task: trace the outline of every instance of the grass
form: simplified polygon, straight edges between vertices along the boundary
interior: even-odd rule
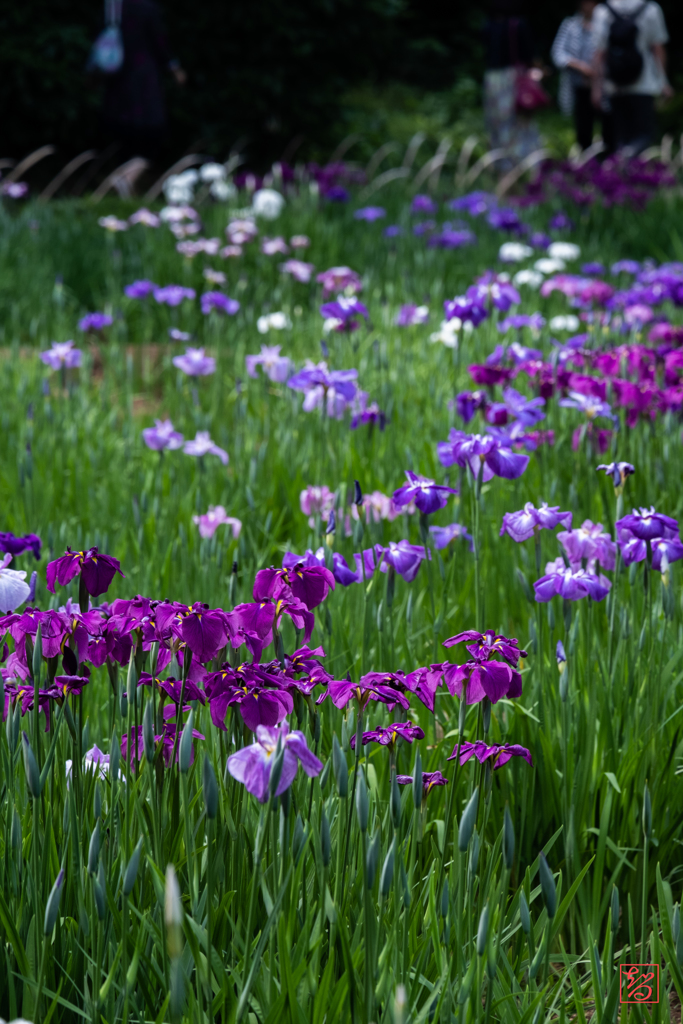
[[[291,717],[326,766],[313,782],[299,772],[287,796],[260,805],[226,771],[227,754],[250,740],[235,709],[221,733],[201,705],[194,706],[195,759],[186,772],[145,761],[122,782],[79,769],[81,752],[94,744],[111,754],[124,731],[143,719],[150,691],[142,686],[137,707],[134,671],[95,669],[82,697],[52,707],[52,731],[13,708],[0,739],[0,1015],[42,1021],[188,1020],[311,1021],[466,1021],[615,1020],[619,1008],[619,964],[653,962],[661,965],[661,1003],[631,1010],[637,1020],[669,1021],[673,995],[683,996],[680,920],[682,615],[679,565],[672,565],[668,582],[638,566],[618,571],[608,601],[539,605],[526,596],[537,574],[533,547],[498,535],[503,514],[542,499],[613,529],[617,510],[612,486],[594,472],[599,456],[570,443],[580,415],[551,401],[546,411],[556,444],[538,451],[519,481],[492,479],[477,497],[465,473],[449,473],[460,494],[434,521],[480,524],[480,627],[517,637],[527,649],[521,698],[494,706],[488,738],[528,746],[535,767],[517,759],[492,775],[469,762],[457,771],[444,760],[459,742],[482,736],[480,705],[466,710],[442,688],[433,715],[414,700],[409,714],[426,732],[420,744],[397,746],[395,768],[403,774],[440,769],[451,779],[416,807],[410,785],[398,792],[388,749],[368,744],[357,757],[348,743],[358,727],[357,711],[299,701]],[[106,600],[137,594],[225,608],[249,599],[256,570],[324,543],[319,522],[310,528],[298,500],[305,486],[326,484],[346,507],[355,483],[391,494],[408,468],[447,482],[435,448],[457,421],[449,400],[470,384],[467,365],[484,361],[501,337],[490,319],[452,351],[427,340],[440,321],[442,304],[497,261],[500,234],[476,221],[477,246],[453,252],[430,248],[411,232],[406,194],[398,187],[382,194],[390,222],[404,225],[407,234],[392,242],[342,206],[325,206],[304,190],[262,234],[309,234],[313,243],[305,255],[320,270],[345,263],[362,273],[370,326],[325,338],[332,368],[358,368],[359,383],[388,415],[384,432],[301,411],[301,396],[267,380],[246,378],[244,356],[275,342],[298,364],[321,357],[320,286],[293,283],[253,243],[241,260],[178,256],[171,233],[138,228],[110,237],[96,223],[102,212],[131,213],[134,205],[67,202],[2,211],[0,241],[0,505],[2,530],[38,532],[44,543],[36,602],[45,609],[78,598],[78,580],[52,597],[44,586],[45,564],[66,549],[95,545],[119,559],[126,577],[113,582]],[[387,574],[335,591],[317,611],[312,642],[325,647],[325,666],[335,679],[414,668],[447,657],[439,642],[475,624],[475,566],[466,543],[434,554],[412,584]],[[641,213],[596,207],[572,214],[583,259],[680,258],[680,198],[661,194]],[[670,414],[615,433],[612,454],[637,466],[626,487],[625,507],[651,504],[679,520],[682,514],[680,423]],[[122,286],[139,277],[203,289],[202,268],[210,265],[227,273],[224,290],[242,303],[235,318],[203,317],[194,301],[173,311],[124,298]],[[169,416],[187,438],[204,428],[230,454],[230,463],[147,450],[140,433],[156,416]],[[190,382],[170,362],[184,347],[168,340],[171,325],[189,332],[217,358],[216,374]],[[81,370],[62,378],[39,363],[37,351],[74,337],[85,354]],[[361,544],[422,540],[417,515],[366,525]],[[202,541],[191,518],[218,503],[244,524],[237,542],[222,530]],[[410,301],[430,306],[431,325],[401,329],[392,325],[399,304]],[[78,336],[78,316],[95,309],[111,312],[115,322],[102,338]],[[263,338],[255,319],[269,309],[288,312],[292,329]],[[524,291],[523,311],[566,312],[566,299]],[[203,206],[204,236],[223,236],[227,211]],[[333,546],[350,562],[362,539],[338,529]],[[385,724],[394,716],[372,702],[363,716],[363,729]],[[543,531],[542,564],[560,553],[551,531]],[[525,221],[544,229],[552,209],[525,210]],[[33,788],[23,729],[43,776]],[[560,677],[554,656],[558,639],[567,650],[567,672]],[[137,673],[154,658],[139,647],[133,664]],[[285,625],[282,646],[290,653],[299,638]],[[182,911],[166,871],[174,865]],[[642,829],[646,800],[651,802],[651,828]],[[534,345],[551,350],[547,327]],[[34,568],[27,554],[12,567]],[[48,671],[37,659],[34,683]],[[50,897],[61,868],[65,881]],[[67,785],[66,759],[76,766]]]

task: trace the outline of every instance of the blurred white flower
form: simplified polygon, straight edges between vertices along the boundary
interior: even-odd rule
[[[458,347],[458,334],[464,325],[458,317],[454,317],[447,321],[443,320],[438,331],[430,334],[430,342],[435,343],[440,342],[449,348],[454,349]]]
[[[524,269],[517,272],[512,279],[515,286],[518,287],[526,285],[531,288],[538,289],[543,282],[543,274],[536,270],[528,269]]]
[[[292,323],[288,315],[282,311],[278,311],[270,314],[264,315],[258,318],[257,323],[257,328],[260,334],[266,334],[270,330],[282,330],[292,328]]]
[[[224,165],[214,162],[209,162],[201,166],[199,173],[200,180],[205,183],[220,181],[225,179],[227,175]]]
[[[111,232],[120,232],[128,230],[128,222],[120,219],[113,215],[108,215],[98,219],[98,224],[102,227]]]
[[[552,331],[574,331],[578,330],[580,323],[579,318],[573,314],[558,315],[550,319],[549,326]]]
[[[225,202],[237,195],[237,189],[233,183],[225,180],[216,180],[211,183],[210,193],[213,198],[221,202]]]
[[[574,243],[557,241],[552,243],[547,250],[548,255],[553,259],[569,261],[575,261],[580,257],[581,253],[580,247]]]
[[[499,259],[504,262],[520,262],[532,255],[534,250],[529,246],[520,242],[507,242],[502,244],[499,250]]]
[[[550,275],[562,271],[567,268],[565,262],[561,259],[545,257],[536,261],[534,265],[535,269],[544,275]]]
[[[259,189],[254,194],[252,204],[252,210],[254,215],[269,220],[274,220],[279,216],[285,204],[285,199],[280,193],[272,189]]]

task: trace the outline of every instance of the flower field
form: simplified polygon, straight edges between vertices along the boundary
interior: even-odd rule
[[[681,928],[683,613],[681,574],[683,359],[683,201],[665,168],[553,167],[513,199],[441,185],[435,194],[415,194],[396,181],[373,195],[344,165],[260,183],[209,169],[169,185],[164,203],[4,200],[0,220],[0,670],[4,727],[0,733],[0,1017],[33,1021],[354,1022],[500,1022],[679,1021],[683,989],[683,935]],[[630,964],[658,967],[658,993],[628,984]]]

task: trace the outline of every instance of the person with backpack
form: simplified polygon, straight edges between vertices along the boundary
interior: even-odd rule
[[[596,47],[592,91],[593,104],[600,109],[606,94],[610,99],[613,115],[617,150],[627,156],[636,156],[653,143],[655,132],[655,98],[661,95],[668,97],[673,93],[666,76],[666,56],[665,45],[669,39],[662,9],[655,0],[605,0],[596,9],[593,17]]]
[[[568,116],[573,116],[578,146],[584,151],[593,144],[593,132],[595,120],[599,117],[602,127],[602,139],[607,153],[614,149],[609,100],[605,97],[601,108],[598,112],[593,105],[591,95],[595,42],[593,15],[598,0],[580,0],[577,13],[564,19],[561,24],[551,50],[552,61],[560,71],[560,82],[558,101],[561,111]]]

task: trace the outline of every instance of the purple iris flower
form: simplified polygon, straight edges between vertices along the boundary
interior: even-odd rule
[[[449,781],[439,770],[432,772],[422,772],[423,792],[423,800],[426,799],[427,794],[435,787],[447,785]],[[403,785],[412,784],[414,780],[412,776],[404,775],[397,775],[396,778],[397,783]]]
[[[518,305],[521,301],[521,297],[517,289],[511,284],[494,276],[489,272],[476,283],[468,288],[466,295],[470,300],[483,304],[490,302],[501,312],[507,312],[514,305]]]
[[[673,537],[666,537],[656,538],[651,542],[652,552],[652,569],[660,572],[664,571],[665,563],[665,559],[667,565],[683,558],[683,544],[678,536]]]
[[[85,315],[78,323],[79,329],[84,332],[100,332],[105,328],[112,325],[113,321],[112,317],[106,314],[98,312],[93,312]]]
[[[307,777],[314,778],[323,770],[323,763],[310,751],[304,734],[298,730],[291,730],[285,719],[278,728],[260,725],[256,729],[256,741],[229,756],[227,766],[229,773],[262,803],[268,801],[270,775],[279,740],[283,751],[283,760],[281,776],[274,795],[279,796],[287,790],[293,782],[300,763]]]
[[[526,427],[532,426],[544,419],[546,414],[542,411],[546,403],[543,397],[528,399],[512,387],[508,387],[503,390],[504,405],[510,415]]]
[[[487,698],[494,704],[503,698],[514,699],[522,695],[522,680],[521,673],[509,664],[495,660],[471,661],[461,664],[443,663],[442,667],[446,686],[451,694],[461,699],[465,691],[467,705],[478,703]]]
[[[518,744],[495,744],[490,746],[481,741],[463,743],[455,747],[452,753],[446,760],[455,760],[459,752],[459,763],[464,765],[473,755],[481,763],[493,759],[493,770],[498,769],[505,765],[513,756],[521,756],[533,767],[533,762],[529,750]]]
[[[217,291],[212,291],[203,293],[200,300],[201,306],[201,310],[204,315],[208,315],[213,311],[227,315],[235,315],[238,311],[240,307],[240,303],[221,292]]]
[[[412,545],[406,539],[398,542],[390,542],[388,547],[384,547],[380,544],[375,544],[375,550],[379,563],[380,570],[386,573],[391,566],[406,582],[412,582],[415,578],[419,569],[421,561],[425,558],[425,550],[423,546]]]
[[[478,216],[496,207],[497,203],[497,198],[495,195],[481,191],[475,191],[452,200],[447,204],[450,209],[454,211],[464,211],[471,216]]]
[[[585,413],[586,417],[591,420],[598,416],[603,416],[612,419],[612,411],[610,405],[593,395],[586,395],[576,391],[569,391],[569,397],[559,400],[559,406],[566,408],[573,408]]]
[[[438,208],[436,204],[430,196],[422,194],[418,194],[413,197],[410,210],[412,214],[435,214]]]
[[[487,219],[490,226],[498,230],[513,232],[519,232],[523,229],[523,225],[516,211],[508,208],[495,208],[490,211]]]
[[[195,439],[186,441],[183,450],[185,454],[197,457],[202,457],[208,454],[216,455],[219,458],[223,465],[227,465],[229,461],[228,453],[213,442],[208,431],[198,431],[196,435]]]
[[[604,265],[598,262],[589,262],[582,265],[580,269],[582,274],[590,276],[600,276],[606,274],[606,269]]]
[[[452,523],[445,527],[437,526],[430,526],[429,530],[433,537],[434,545],[436,550],[444,550],[454,540],[460,538],[464,539],[468,544],[470,551],[473,551],[473,539],[464,526],[458,523]]]
[[[446,320],[458,319],[464,323],[471,322],[474,327],[478,326],[487,318],[489,314],[483,301],[475,297],[463,296],[456,296],[453,300],[444,300],[444,308]]]
[[[455,399],[455,408],[456,412],[463,420],[464,424],[468,423],[472,420],[479,409],[486,409],[487,397],[486,392],[480,390],[475,392],[466,391],[458,394]]]
[[[314,552],[308,548],[302,557],[288,551],[283,557],[283,568],[292,568],[298,564],[302,564],[306,567],[316,566],[325,567],[325,555],[324,548],[320,547]],[[332,556],[333,562],[333,567],[332,571],[335,581],[341,585],[345,586],[362,581],[362,575],[357,571],[350,569],[346,560],[341,553],[335,551]]]
[[[622,273],[631,275],[635,275],[639,273],[641,269],[640,263],[634,260],[625,259],[615,262],[611,267],[611,273],[614,277]]]
[[[225,613],[220,610],[211,610],[208,605],[197,603],[182,614],[178,627],[179,634],[199,663],[206,663],[215,658],[226,645],[228,640],[227,631],[227,623]]]
[[[563,212],[560,211],[550,218],[548,225],[549,230],[573,230],[574,225],[571,219]]]
[[[373,222],[386,216],[386,211],[384,208],[377,206],[369,206],[356,210],[354,213],[354,218],[358,220],[369,222]]]
[[[546,321],[539,311],[532,314],[517,314],[507,317],[498,323],[498,329],[502,334],[512,329],[518,330],[525,327],[535,330],[539,330],[545,325]]]
[[[442,645],[448,648],[462,643],[466,643],[466,649],[477,661],[488,660],[494,655],[500,655],[513,667],[517,666],[519,659],[527,657],[527,652],[519,649],[518,639],[514,638],[508,638],[502,635],[495,634],[495,630],[487,630],[484,634],[474,630],[467,630],[445,640]]]
[[[616,546],[609,533],[603,531],[602,524],[586,520],[580,527],[568,532],[562,531],[556,535],[565,550],[571,566],[578,566],[583,562],[597,562],[606,570],[613,570],[615,566]],[[571,515],[569,525],[571,527]]]
[[[553,240],[546,234],[542,232],[531,232],[528,237],[528,244],[537,249],[546,250]]]
[[[393,492],[392,499],[396,507],[401,508],[413,502],[420,511],[426,514],[430,514],[446,506],[450,494],[457,494],[459,489],[436,484],[434,480],[415,474],[410,471],[405,471],[408,483]]]
[[[356,369],[336,371],[330,371],[325,362],[315,364],[309,360],[303,369],[288,380],[288,387],[305,393],[303,404],[304,411],[309,412],[316,408],[326,405],[327,415],[333,418],[340,418],[356,396],[357,388],[356,381],[358,373]]]
[[[324,197],[329,201],[342,203],[350,201],[350,194],[347,189],[339,185],[332,185],[324,191]]]
[[[144,299],[150,296],[158,287],[155,283],[145,279],[141,279],[133,282],[124,288],[124,292],[126,296],[132,299]]]
[[[504,442],[490,435],[468,434],[451,428],[448,442],[438,442],[437,453],[440,461],[446,467],[456,464],[462,467],[469,466],[475,479],[482,473],[482,481],[486,482],[496,476],[508,479],[516,479],[523,474],[529,464],[529,456],[512,452]]]
[[[183,435],[175,430],[171,420],[163,420],[155,419],[155,426],[143,429],[142,434],[144,442],[148,448],[156,451],[160,451],[166,449],[171,450],[175,450],[181,447],[184,440]]]
[[[385,237],[392,238],[397,237],[403,234],[403,228],[398,225],[391,225],[384,229],[384,233]]]
[[[402,739],[409,743],[424,738],[425,732],[418,726],[414,726],[409,720],[403,723],[398,722],[386,727],[381,727],[363,733],[362,738],[363,745],[373,742],[394,748],[398,739]],[[355,750],[355,734],[350,737],[350,747]]]
[[[86,590],[93,597],[99,596],[107,591],[116,573],[125,578],[120,568],[120,562],[113,557],[99,553],[97,546],[84,551],[73,551],[68,547],[64,555],[48,564],[46,572],[46,582],[48,590],[54,594],[56,585],[65,586],[80,574]]]
[[[534,583],[535,598],[537,602],[547,602],[557,595],[561,596],[565,600],[579,600],[589,596],[595,601],[602,601],[611,588],[611,583],[603,576],[599,576],[580,567],[567,567],[561,557],[546,565],[546,574]]]
[[[429,310],[427,306],[417,306],[414,304],[403,304],[400,308],[394,321],[395,325],[401,327],[412,326],[426,323],[429,318]]]
[[[32,533],[21,536],[16,536],[10,532],[0,532],[0,552],[10,554],[15,557],[30,551],[33,552],[35,559],[40,561],[42,542],[40,537]]]
[[[159,304],[164,304],[170,307],[175,307],[181,304],[185,300],[193,300],[196,296],[195,290],[178,285],[169,285],[162,287],[156,287],[153,293],[155,301]]]
[[[538,533],[539,529],[553,529],[559,524],[571,530],[572,512],[561,512],[559,506],[551,507],[544,501],[538,510],[532,503],[527,502],[522,510],[516,512],[504,514],[500,533],[500,537],[506,533],[511,536],[513,540],[519,543],[527,540]]]
[[[333,574],[325,567],[318,564],[306,565],[301,561],[292,566],[284,566],[280,569],[273,567],[259,570],[256,574],[253,590],[254,601],[261,602],[268,599],[278,601],[282,599],[289,600],[293,599],[303,604],[307,610],[311,611],[324,601],[328,595],[330,589],[335,590],[335,580]]]
[[[172,361],[173,365],[189,376],[204,376],[214,374],[216,367],[216,362],[215,358],[205,355],[205,349],[188,347],[183,355],[174,357]]]
[[[317,699],[316,703],[322,703],[328,695],[335,707],[342,710],[352,699],[357,701],[359,708],[363,709],[370,700],[383,703],[387,705],[388,710],[392,710],[398,703],[406,711],[410,706],[410,702],[403,692],[395,687],[379,681],[380,673],[370,673],[360,679],[358,683],[354,683],[350,680],[334,680],[328,684],[327,690]]]
[[[325,303],[320,306],[320,313],[327,320],[337,321],[338,323],[334,325],[334,329],[342,331],[350,331],[356,329],[358,322],[352,318],[356,316],[362,316],[368,321],[369,315],[366,306],[355,297],[349,297],[342,295],[338,295],[336,301]]]
[[[635,469],[632,464],[625,462],[612,463],[608,464],[601,464],[596,467],[597,471],[604,471],[606,476],[611,477],[615,490],[623,486],[627,477],[635,473]]]
[[[428,246],[434,248],[436,247],[444,249],[457,249],[467,245],[475,244],[478,241],[476,235],[470,230],[465,228],[461,229],[455,229],[448,226],[444,225],[441,231],[431,236],[428,241]]]
[[[650,541],[656,538],[669,538],[678,536],[678,522],[669,516],[656,512],[654,506],[648,509],[642,507],[623,517],[616,522],[616,529],[626,528],[639,540]]]
[[[57,342],[53,342],[50,349],[40,353],[40,358],[42,362],[50,367],[54,370],[58,370],[63,367],[68,368],[75,368],[81,365],[82,357],[82,353],[80,349],[74,348],[74,342],[69,340],[61,343]]]
[[[272,381],[278,383],[285,383],[292,368],[292,362],[288,357],[280,356],[281,346],[270,346],[262,345],[260,354],[246,355],[245,360],[248,377],[257,378],[256,367],[260,365],[268,378]]]

